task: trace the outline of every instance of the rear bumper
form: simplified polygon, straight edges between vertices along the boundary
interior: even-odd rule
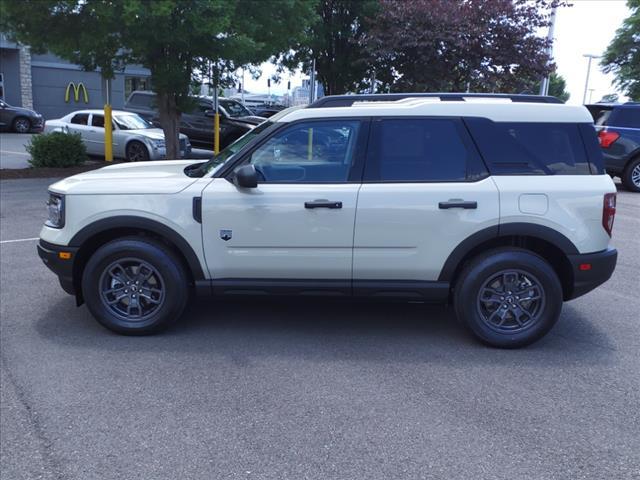
[[[572,268],[573,274],[573,288],[571,294],[566,300],[577,298],[589,292],[605,282],[611,277],[615,268],[617,260],[617,250],[613,248],[609,248],[603,251],[589,254],[569,255],[568,258]]]
[[[56,245],[40,240],[37,246],[38,254],[48,268],[57,275],[61,286],[65,292],[72,295],[76,295],[73,278],[73,266],[78,248]],[[72,256],[68,259],[61,258],[60,253],[68,253]]]

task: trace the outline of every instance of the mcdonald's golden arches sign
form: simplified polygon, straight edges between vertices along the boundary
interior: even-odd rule
[[[65,95],[65,102],[69,103],[70,99],[70,94],[73,89],[73,97],[75,102],[80,102],[80,92],[83,96],[84,103],[89,104],[89,98],[87,90],[83,83],[79,82],[77,85],[73,82],[69,82],[66,88]]]

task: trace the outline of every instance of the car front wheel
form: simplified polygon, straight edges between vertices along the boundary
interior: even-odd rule
[[[105,327],[118,333],[130,335],[142,335],[155,333],[166,328],[179,318],[186,305],[188,297],[188,278],[180,262],[166,246],[152,240],[135,237],[129,237],[110,242],[98,249],[91,257],[84,270],[82,278],[82,290],[87,306],[94,317]]]
[[[142,143],[138,141],[131,141],[126,148],[126,157],[127,161],[134,162],[149,161],[149,152],[146,146]]]
[[[561,284],[554,270],[544,259],[532,252],[523,249],[509,248],[500,248],[488,252],[474,259],[464,268],[457,281],[454,294],[454,304],[457,316],[479,340],[491,346],[503,348],[515,348],[529,345],[544,336],[556,323],[561,311],[563,299]]]
[[[21,117],[17,117],[14,121],[12,126],[14,131],[21,134],[28,133],[31,129],[31,123],[28,118]]]

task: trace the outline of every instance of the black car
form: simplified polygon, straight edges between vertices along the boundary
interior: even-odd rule
[[[12,131],[19,133],[41,132],[44,127],[44,120],[42,115],[32,110],[20,107],[15,107],[8,104],[0,99],[0,129]]]
[[[180,123],[180,132],[186,134],[193,144],[212,148],[214,141],[214,107],[213,100],[209,97],[193,97],[194,110],[182,113]],[[241,103],[235,100],[220,98],[220,149],[224,148],[258,124],[263,122],[265,118],[256,116]],[[155,101],[156,93],[147,91],[133,91],[125,104],[124,110],[137,113],[157,126],[160,126],[158,110]]]
[[[619,176],[626,189],[640,193],[640,102],[628,102],[624,104],[595,104],[587,106],[593,117],[598,132],[598,136],[604,157],[606,171],[612,176]]]

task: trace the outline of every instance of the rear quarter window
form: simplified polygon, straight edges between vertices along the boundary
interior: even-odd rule
[[[482,118],[467,118],[465,121],[492,175],[587,175],[592,173],[579,125],[575,123],[497,122]]]
[[[614,127],[631,128],[636,128],[640,129],[640,106],[629,106],[627,107],[619,107],[614,109],[611,113],[608,120],[607,125]]]

